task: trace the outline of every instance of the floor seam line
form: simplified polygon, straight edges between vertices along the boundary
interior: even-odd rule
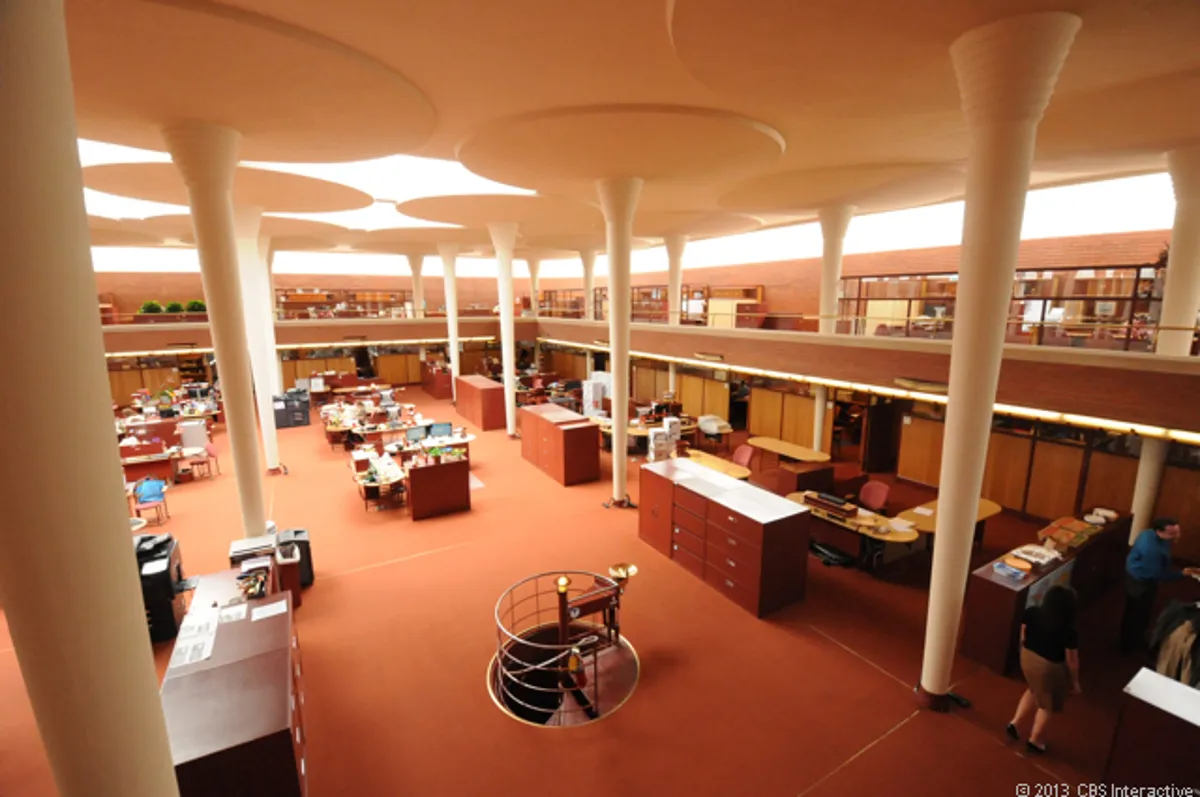
[[[804,797],[812,791],[841,771],[872,748],[894,733],[920,713],[920,709],[915,709],[912,713],[892,727],[857,751],[834,769],[799,793],[798,797]]]
[[[820,628],[810,623],[806,623],[808,627],[825,638],[848,652],[906,688],[910,688],[910,685],[900,678],[865,656],[839,640]]]
[[[451,545],[419,552],[389,560],[370,564],[331,574],[323,574],[322,580],[337,578],[408,561],[419,558],[463,547],[469,545],[472,541],[465,541]]]

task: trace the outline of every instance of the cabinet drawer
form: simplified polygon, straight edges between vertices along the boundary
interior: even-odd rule
[[[760,550],[759,546],[751,543],[713,522],[707,522],[706,527],[706,539],[708,543],[725,551],[736,553],[745,550],[754,551],[753,555],[758,556]]]
[[[676,504],[673,508],[673,520],[676,527],[682,528],[698,537],[703,538],[705,534],[705,529],[706,523],[702,516],[699,516]]]
[[[704,563],[702,558],[692,553],[685,549],[677,543],[673,543],[672,546],[671,558],[693,574],[699,578],[704,578]]]
[[[716,567],[710,565],[705,567],[705,580],[713,587],[743,608],[757,615],[759,608],[758,591],[750,589],[740,583],[731,575],[725,573]]]
[[[762,562],[762,554],[758,549],[743,545],[727,546],[723,547],[721,543],[728,542],[729,536],[714,530],[715,533],[708,535],[711,542],[706,546],[705,563],[716,567],[746,586],[757,591],[761,580]]]
[[[714,502],[708,501],[706,517],[708,521],[752,544],[761,547],[763,536],[762,525]]]
[[[698,516],[702,518],[705,516],[708,502],[708,499],[677,484],[674,489],[674,503]]]
[[[672,540],[675,544],[703,559],[705,555],[705,546],[704,539],[693,534],[679,526],[674,526]]]

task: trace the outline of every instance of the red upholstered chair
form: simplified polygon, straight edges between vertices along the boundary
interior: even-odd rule
[[[731,458],[734,463],[743,467],[749,468],[755,451],[754,447],[744,443],[737,448]]]
[[[884,482],[873,480],[866,482],[858,493],[858,504],[865,508],[883,514],[890,491],[890,485]]]

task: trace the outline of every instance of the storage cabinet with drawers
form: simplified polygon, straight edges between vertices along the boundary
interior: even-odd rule
[[[587,417],[553,404],[542,404],[523,407],[519,414],[523,458],[536,465],[551,478],[565,486],[595,481],[600,478],[600,428]]]
[[[670,460],[643,466],[640,472],[639,535],[644,541],[748,611],[761,617],[802,599],[805,591],[810,517],[806,508],[761,488],[736,480],[687,460]]]

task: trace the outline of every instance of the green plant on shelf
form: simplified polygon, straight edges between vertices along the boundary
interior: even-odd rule
[[[180,302],[174,301],[169,303],[164,307],[166,313],[180,313],[184,312],[184,305]]]
[[[196,312],[194,313],[206,312],[206,303],[200,300],[192,300],[187,303],[186,308],[186,312]]]
[[[150,300],[143,303],[140,308],[139,312],[143,314],[158,314],[163,312],[163,307],[158,301]]]

